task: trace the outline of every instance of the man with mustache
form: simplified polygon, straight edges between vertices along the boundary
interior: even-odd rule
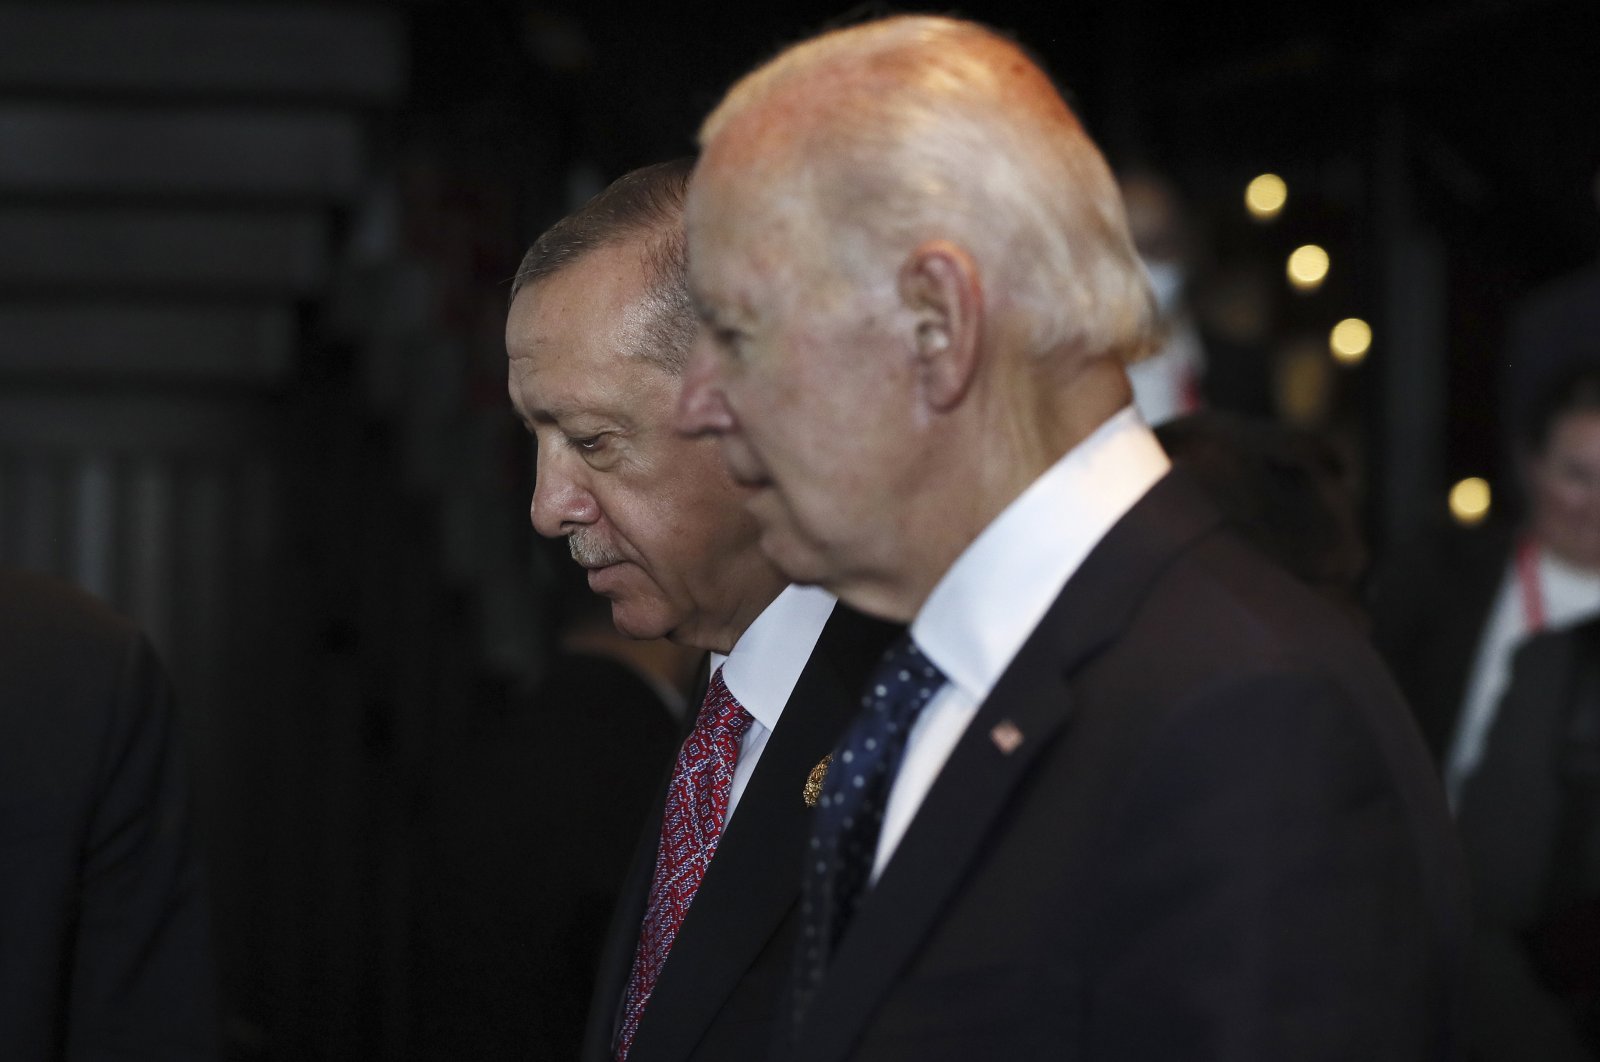
[[[711,652],[710,682],[624,890],[600,965],[584,1058],[745,1060],[760,1057],[769,1041],[797,927],[798,876],[808,825],[806,785],[852,712],[859,686],[891,630],[842,608],[825,591],[791,586],[759,550],[757,525],[742,509],[746,491],[729,480],[713,441],[683,438],[673,424],[683,365],[697,328],[688,298],[681,214],[691,163],[680,160],[630,173],[538,238],[517,273],[507,327],[510,399],[537,442],[537,482],[530,515],[540,534],[566,537],[594,592],[609,598],[617,630],[635,638],[664,638]]]
[[[911,628],[867,686],[865,707],[842,738],[819,803],[804,882],[794,1004],[777,1056],[799,1059],[1439,1059],[1457,1057],[1458,963],[1467,928],[1459,858],[1437,780],[1392,683],[1349,622],[1243,544],[1167,458],[1133,407],[1124,363],[1152,347],[1153,305],[1108,167],[1043,72],[1014,44],[973,22],[901,16],[832,32],[791,48],[738,83],[705,121],[687,212],[692,293],[707,328],[685,377],[680,425],[716,435],[762,529],[762,546],[788,575]]]

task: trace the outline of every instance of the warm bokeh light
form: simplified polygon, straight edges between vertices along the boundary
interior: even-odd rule
[[[1489,483],[1481,477],[1469,477],[1455,484],[1450,491],[1448,503],[1451,514],[1457,523],[1468,527],[1477,525],[1487,518],[1491,508],[1492,494]]]
[[[1282,178],[1273,173],[1263,173],[1250,181],[1245,191],[1245,203],[1250,215],[1261,222],[1276,218],[1286,204],[1287,194],[1287,186]]]
[[[1330,330],[1329,347],[1334,359],[1344,365],[1356,365],[1363,361],[1371,345],[1372,333],[1370,326],[1363,319],[1351,317],[1340,321]]]
[[[1289,257],[1286,271],[1291,284],[1299,291],[1312,291],[1319,287],[1326,277],[1329,267],[1329,256],[1323,248],[1314,244],[1307,244],[1296,249]]]

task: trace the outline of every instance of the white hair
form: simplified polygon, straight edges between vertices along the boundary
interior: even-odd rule
[[[1130,239],[1119,192],[1105,161],[1043,72],[1016,45],[977,23],[935,16],[898,16],[828,33],[790,48],[737,83],[703,124],[699,139],[708,149],[733,123],[762,142],[754,157],[777,183],[793,179],[791,200],[802,205],[812,228],[822,218],[835,263],[906,254],[924,240],[942,238],[958,243],[977,261],[989,312],[1018,318],[1030,353],[1139,358],[1155,343],[1156,317],[1148,283]]]

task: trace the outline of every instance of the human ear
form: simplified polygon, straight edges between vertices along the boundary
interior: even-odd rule
[[[946,411],[958,404],[971,384],[977,363],[983,306],[981,283],[975,261],[963,248],[944,239],[922,243],[908,255],[899,272],[899,294],[904,305],[910,313],[918,375],[926,401],[937,411]]]

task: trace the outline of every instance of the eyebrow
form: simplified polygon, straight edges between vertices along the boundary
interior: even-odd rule
[[[565,411],[540,407],[532,409],[525,412],[517,403],[512,403],[512,415],[518,423],[531,432],[536,424],[552,424],[557,422]]]
[[[719,329],[726,329],[743,332],[749,331],[759,323],[759,317],[742,297],[737,297],[728,304],[720,306],[711,303],[698,296],[691,296],[693,307],[702,324]]]
[[[527,417],[519,410],[513,407],[512,414],[517,423],[523,427],[527,431],[532,432],[534,425],[533,418]]]
[[[605,408],[573,406],[569,407],[553,406],[548,407],[542,406],[528,411],[526,418],[518,412],[518,419],[531,431],[535,425],[551,425],[558,426],[564,422],[583,417],[595,418],[609,424],[624,428],[630,428],[634,419],[614,409]]]

